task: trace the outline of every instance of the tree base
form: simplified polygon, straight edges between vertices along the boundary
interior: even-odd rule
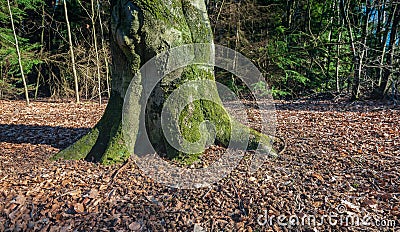
[[[130,155],[125,145],[121,131],[121,112],[123,103],[123,99],[116,93],[113,93],[109,101],[104,114],[100,120],[92,130],[87,134],[70,146],[53,156],[51,160],[65,159],[69,160],[71,159],[75,160],[84,159],[93,162],[99,162],[106,165],[123,162],[128,159]]]
[[[111,30],[112,36],[110,43],[113,61],[112,70],[113,91],[104,115],[92,131],[66,149],[55,155],[52,159],[83,159],[104,164],[111,164],[125,161],[133,153],[142,155],[143,140],[146,134],[157,153],[165,153],[171,158],[176,158],[193,162],[198,154],[203,152],[205,148],[214,143],[231,148],[231,143],[235,144],[232,149],[256,149],[264,153],[274,153],[271,138],[233,120],[223,107],[215,81],[213,65],[207,65],[200,61],[208,60],[213,54],[209,46],[199,49],[190,49],[181,54],[199,62],[179,68],[164,76],[159,82],[151,74],[147,79],[141,76],[151,72],[144,72],[140,75],[136,75],[149,59],[156,58],[155,65],[163,65],[151,70],[159,72],[158,68],[172,67],[174,57],[158,56],[168,49],[187,44],[200,43],[212,44],[212,33],[204,1],[130,1],[120,0],[112,2]],[[124,99],[127,93],[132,93],[127,104],[128,109],[123,109]],[[162,122],[163,112],[167,112],[167,122]],[[128,113],[126,120],[122,123],[122,113]],[[170,95],[178,96],[171,101]],[[146,120],[144,129],[141,120]],[[154,152],[145,150],[144,153]],[[154,88],[152,81],[156,81]]]

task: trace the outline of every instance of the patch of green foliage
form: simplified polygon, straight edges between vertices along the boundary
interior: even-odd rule
[[[0,92],[9,95],[19,95],[23,93],[23,87],[16,49],[16,45],[14,35],[11,24],[11,19],[6,1],[1,1],[0,4]],[[22,27],[22,23],[28,16],[27,12],[34,10],[43,3],[43,0],[21,0],[17,2],[12,1],[11,6],[18,43],[21,55],[21,58],[24,74],[28,75],[33,72],[35,65],[42,63],[37,54],[41,47],[41,45],[37,43],[31,43],[24,33]],[[33,88],[32,85],[28,85],[29,90]]]

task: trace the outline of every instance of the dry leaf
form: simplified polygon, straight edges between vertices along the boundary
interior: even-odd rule
[[[318,208],[324,203],[322,201],[316,201],[311,204],[316,208]]]
[[[99,194],[99,192],[95,189],[91,189],[89,193],[88,197],[94,199],[92,198],[97,198]]]
[[[129,229],[132,231],[140,231],[141,227],[140,223],[136,222],[131,222],[133,223],[129,224]]]
[[[249,179],[249,181],[254,182],[257,180],[255,177],[251,176]]]
[[[83,213],[84,211],[84,205],[80,203],[75,203],[73,207],[75,211],[75,212],[79,213]]]
[[[377,218],[393,219],[400,217],[399,209],[396,204],[399,198],[398,175],[400,126],[399,119],[400,112],[398,108],[371,112],[377,103],[357,104],[301,101],[297,103],[284,102],[277,107],[277,134],[286,140],[287,148],[278,161],[270,161],[253,176],[246,173],[248,162],[240,163],[235,170],[215,185],[208,194],[207,189],[183,190],[171,190],[151,181],[137,168],[128,169],[115,183],[107,183],[116,169],[111,166],[104,166],[78,160],[50,162],[49,158],[89,131],[99,120],[105,107],[90,103],[85,104],[34,102],[27,108],[22,101],[0,101],[0,212],[0,231],[38,231],[61,230],[68,231],[89,229],[96,231],[106,228],[113,231],[140,230],[161,231],[193,231],[195,224],[217,231],[234,231],[238,228],[249,231],[275,230],[280,231],[286,229],[277,225],[261,227],[253,219],[267,211],[268,215],[291,215],[298,210],[304,213],[314,213],[316,217],[329,213],[324,205],[334,207],[343,200],[349,214],[359,214],[364,211]],[[211,164],[227,150],[213,145],[201,158]],[[258,122],[261,117],[256,110],[248,108],[249,126],[262,130]],[[326,224],[318,226],[314,230],[325,231],[332,229]],[[244,225],[234,223],[232,215],[243,221]],[[363,159],[356,158],[357,153],[362,151]],[[254,185],[259,180],[261,187]],[[251,107],[250,101],[243,101]],[[166,210],[159,209],[165,204]],[[324,179],[330,182],[321,184]],[[107,200],[108,193],[113,195]]]
[[[25,204],[26,198],[24,196],[20,195],[16,197],[12,202],[16,203],[17,204],[21,205]]]
[[[323,182],[324,180],[324,178],[318,173],[314,172],[313,171],[312,176]]]

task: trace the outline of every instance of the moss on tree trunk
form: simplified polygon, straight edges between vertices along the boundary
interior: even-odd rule
[[[73,144],[60,152],[53,157],[53,159],[63,158],[66,159],[84,159],[89,161],[100,162],[104,164],[109,164],[124,161],[130,156],[124,142],[121,132],[121,112],[123,103],[123,99],[117,93],[113,92],[106,108],[105,112],[100,120],[94,128],[89,133]]]
[[[156,55],[168,49],[181,45],[195,43],[213,43],[212,33],[206,10],[204,0],[138,0],[134,1],[120,0],[114,0],[110,3],[112,8],[111,31],[112,35],[110,43],[112,58],[112,95],[103,116],[96,126],[90,132],[68,148],[55,155],[53,159],[82,159],[109,164],[120,162],[127,159],[130,155],[124,141],[121,130],[121,124],[123,100],[130,82],[133,81],[132,87],[135,94],[133,101],[139,105],[143,90],[141,77],[131,80],[142,65]],[[212,100],[199,100],[189,103],[179,115],[175,115],[179,121],[179,130],[183,138],[190,142],[197,142],[202,138],[203,148],[212,143],[217,143],[226,147],[232,138],[239,140],[246,131],[250,130],[250,139],[249,148],[254,148],[261,141],[265,146],[270,147],[270,138],[233,120],[223,107],[217,91],[216,84],[191,91],[183,92],[183,98],[195,97],[200,93]],[[194,160],[199,153],[189,154],[177,150],[170,146],[162,132],[160,116],[163,105],[170,94],[180,86],[191,80],[210,80],[215,82],[212,67],[201,65],[191,65],[174,72],[180,74],[180,78],[173,80],[166,76],[153,90],[150,100],[146,104],[146,130],[153,145],[159,152],[166,152],[172,158]],[[172,110],[183,103],[178,101],[168,106]],[[209,124],[204,124],[205,119],[214,125],[214,130],[209,130]],[[131,131],[139,132],[138,123],[131,123],[135,127]],[[130,109],[140,115],[141,109]],[[135,134],[132,139],[136,142],[137,138]],[[135,120],[139,120],[140,116],[136,115]]]

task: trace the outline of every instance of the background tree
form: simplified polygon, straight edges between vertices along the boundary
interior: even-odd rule
[[[38,43],[31,43],[24,32],[23,24],[23,20],[28,17],[28,12],[31,11],[41,4],[41,0],[28,0],[21,3],[23,4],[15,4],[15,2],[3,1],[0,4],[0,85],[0,98],[4,95],[10,96],[16,96],[23,93],[27,101],[29,101],[28,91],[32,89],[32,85],[28,85],[24,74],[30,74],[33,70],[34,66],[40,63],[40,61],[34,52],[40,47]]]
[[[400,3],[394,4],[392,2],[392,7],[390,17],[389,15],[389,20],[388,24],[391,29],[387,28],[387,32],[389,36],[388,42],[385,38],[383,43],[383,47],[387,47],[386,58],[386,63],[382,73],[380,72],[381,75],[378,90],[378,96],[384,96],[388,88],[389,78],[393,72],[396,72],[393,65],[395,50],[396,48],[395,44],[399,45],[399,40],[398,36],[400,17]],[[382,60],[384,55],[382,54]],[[392,82],[395,83],[394,79]]]
[[[14,36],[15,46],[18,58],[18,62],[23,83],[25,96],[27,105],[29,105],[29,101],[28,88],[27,86],[23,68],[22,63],[21,54],[20,52],[18,40],[14,24],[14,21],[12,12],[9,0],[7,0],[7,2],[9,13],[10,18],[13,32]]]
[[[79,103],[80,101],[79,92],[78,79],[76,68],[74,51],[71,32],[70,24],[68,16],[68,9],[66,1],[62,1],[64,2],[62,3],[64,8],[65,19],[67,27],[68,40],[70,52],[71,61],[73,74],[75,91],[76,102]]]
[[[399,0],[326,0],[322,1],[308,0],[290,0],[286,1],[268,0],[209,0],[208,10],[215,42],[237,50],[251,59],[263,73],[276,98],[323,97],[347,96],[354,99],[374,98],[378,99],[396,95],[399,74],[397,70],[398,64],[399,28],[397,21]],[[68,33],[63,3],[67,4],[68,13],[75,56],[78,81],[79,95],[84,99],[97,99],[109,96],[109,62],[110,58],[108,20],[102,20],[110,17],[110,4],[108,0],[100,1],[88,1],[68,0],[62,1],[36,0],[10,1],[22,57],[22,62],[26,75],[28,91],[31,96],[34,84],[36,97],[70,98],[76,96],[73,69],[69,54]],[[1,1],[0,6],[0,68],[1,73],[0,96],[11,98],[24,95],[23,86],[18,65],[6,1]],[[221,70],[217,70],[216,79],[245,96],[245,89],[237,78]],[[101,34],[94,38],[94,33]]]
[[[210,1],[209,10],[216,37],[216,42],[234,48],[235,32],[240,31],[240,41],[238,50],[254,61],[263,72],[273,91],[274,97],[297,98],[303,96],[316,96],[325,92],[324,96],[348,95],[354,99],[371,97],[380,98],[388,95],[384,93],[372,94],[378,91],[383,79],[383,71],[387,66],[394,84],[399,77],[393,65],[387,65],[389,50],[390,32],[393,28],[394,52],[399,44],[399,36],[398,25],[393,25],[393,12],[399,1],[357,1],[335,0],[316,1],[310,0],[268,1],[245,0],[240,2],[231,0],[221,1]],[[221,73],[222,80],[230,80]],[[235,28],[240,20],[240,30]]]

